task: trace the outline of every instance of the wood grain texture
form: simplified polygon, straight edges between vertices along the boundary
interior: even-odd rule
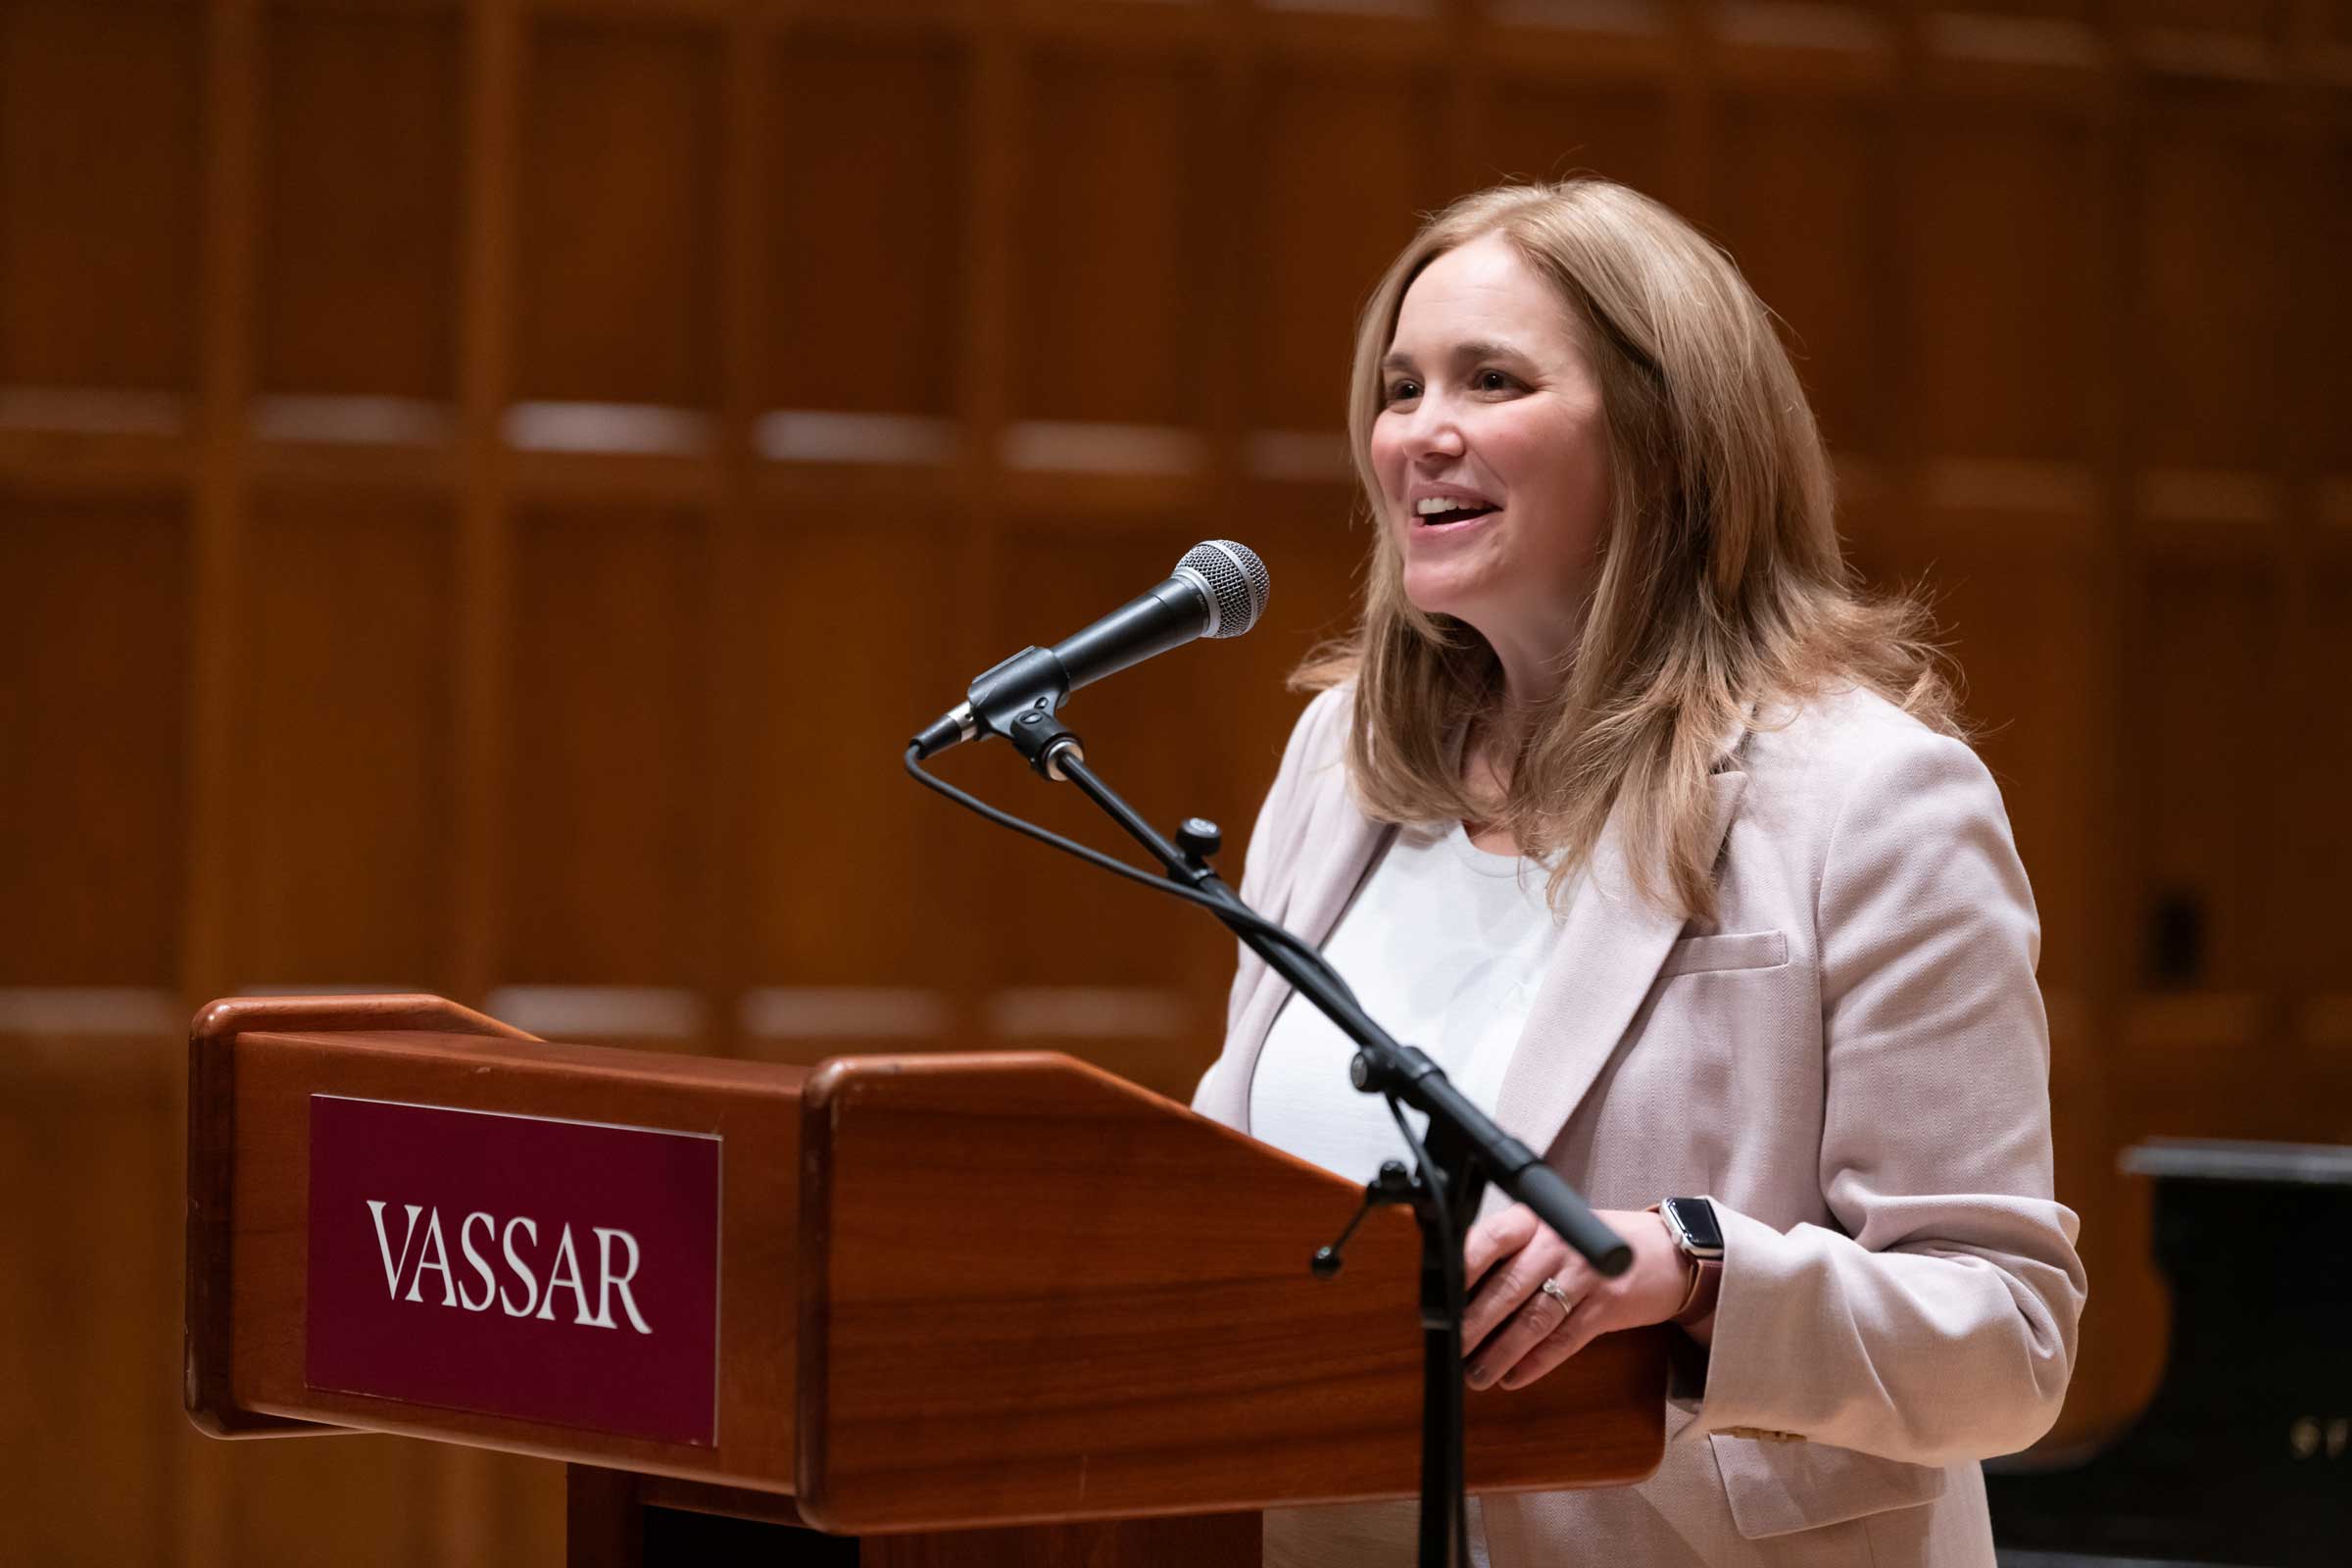
[[[800,1510],[824,1529],[869,1533],[1001,1521],[1243,1510],[1282,1503],[1415,1494],[1418,1485],[1421,1358],[1415,1227],[1401,1210],[1373,1214],[1335,1280],[1314,1280],[1305,1261],[1353,1211],[1356,1188],[1081,1062],[1040,1054],[835,1059],[810,1076],[807,1097]],[[1663,1453],[1664,1335],[1611,1336],[1526,1391],[1471,1393],[1467,1456],[1472,1488],[1498,1491],[1628,1483],[1650,1473]]]
[[[177,1065],[172,1041],[86,1035],[53,1039],[36,1054],[42,1070],[0,1079],[0,1230],[11,1238],[0,1277],[0,1386],[12,1391],[0,1404],[0,1512],[9,1522],[0,1556],[13,1564],[170,1562],[176,1525],[172,1480],[195,1438],[171,1408],[177,1346],[175,1215],[160,1196],[178,1186],[174,1088],[166,1063]],[[21,1070],[39,1043],[19,1038],[0,1057]]]
[[[235,970],[270,987],[320,981],[438,990],[452,986],[444,891],[455,882],[456,722],[450,700],[455,613],[449,591],[457,551],[451,518],[433,500],[368,490],[322,492],[307,488],[269,496],[252,519],[249,640],[253,659],[235,797],[240,842],[250,846],[230,904]],[[337,784],[321,788],[322,757],[332,758]]]
[[[544,1043],[438,999],[408,997],[220,1003],[201,1014],[191,1040],[189,1307],[190,1411],[199,1422],[225,1435],[260,1429],[254,1417],[355,1427],[773,1490],[789,1490],[793,1459],[793,1238],[801,1069]],[[517,1420],[307,1390],[304,1375],[309,1096],[320,1092],[467,1108],[719,1134],[722,1140],[720,1441],[713,1449],[626,1439]]]
[[[523,124],[519,236],[521,264],[535,284],[514,301],[517,385],[525,397],[712,408],[719,395],[716,236],[721,110],[719,39],[710,27],[646,18],[577,18],[533,8]]]
[[[282,6],[269,20],[263,76],[256,383],[263,389],[312,393],[377,394],[449,401],[456,396],[465,112],[462,9],[338,10]]]
[[[14,0],[0,12],[0,379],[13,384],[195,390],[202,321],[197,270],[203,179],[204,6],[87,4],[79,0]]]
[[[1122,193],[1143,182],[1161,194],[1135,221],[1090,232],[1087,243],[1040,247],[1018,274],[1010,375],[1017,416],[1182,426],[1199,422],[1206,411],[1200,323],[1214,310],[1203,286],[1233,236],[1220,219],[1221,192],[1195,122],[1210,92],[1204,65],[1194,61],[1041,52],[1019,129],[1025,182],[1016,220],[1023,232],[1065,231],[1087,214],[1118,209]]]
[[[797,30],[777,44],[769,61],[776,114],[769,137],[761,271],[775,291],[760,337],[760,389],[764,407],[954,416],[958,382],[969,345],[962,288],[972,259],[963,240],[969,185],[958,142],[968,112],[970,59],[958,39],[934,37],[858,38]],[[886,298],[891,309],[875,312],[830,309],[830,301]]]
[[[1336,1281],[1314,1281],[1303,1260],[1351,1211],[1352,1186],[1073,1059],[1045,1054],[836,1059],[810,1075],[800,1068],[544,1043],[438,998],[385,997],[218,1002],[191,1028],[187,1404],[216,1436],[293,1435],[334,1427],[397,1433],[667,1477],[671,1503],[778,1518],[785,1509],[736,1506],[712,1487],[803,1493],[792,1518],[860,1534],[1249,1510],[1272,1504],[1408,1494],[1418,1486],[1419,1376],[1415,1235],[1401,1212],[1374,1215]],[[719,1444],[708,1450],[306,1387],[310,1098],[318,1093],[719,1134],[722,1152]],[[1663,1451],[1663,1337],[1649,1333],[1609,1338],[1526,1394],[1471,1396],[1470,1479],[1480,1491],[1621,1483],[1648,1474]]]
[[[1887,451],[1889,405],[1874,355],[1874,322],[1889,319],[1893,281],[1873,249],[1885,220],[1877,204],[1878,172],[1891,153],[1886,110],[1877,103],[1826,96],[1797,99],[1768,93],[1744,95],[1727,107],[1724,156],[1712,208],[1731,250],[1761,298],[1770,302],[1826,440],[1834,452],[1881,455]],[[1786,177],[1801,167],[1805,179]]]
[[[728,848],[747,896],[733,927],[755,983],[837,986],[933,986],[957,983],[982,966],[962,944],[940,942],[941,928],[966,928],[977,910],[975,856],[956,812],[911,812],[891,772],[916,717],[911,693],[937,693],[934,711],[949,706],[972,674],[957,658],[956,625],[963,597],[952,573],[908,572],[943,524],[960,527],[958,511],[868,503],[855,531],[822,527],[829,505],[814,502],[760,516],[750,551],[751,591],[760,608],[748,638],[747,678],[764,695],[742,728],[727,734],[747,782],[748,808]],[[873,636],[872,606],[887,600],[902,606],[906,619],[886,636]],[[823,702],[773,701],[823,670]]]
[[[1924,117],[1909,150],[1914,177],[1937,196],[1918,204],[1904,234],[1907,273],[1914,281],[1902,329],[1915,348],[1923,398],[1908,412],[1928,452],[2058,461],[2080,458],[2089,450],[2090,390],[2097,363],[2091,303],[2099,282],[2093,222],[2082,197],[2096,176],[2088,135],[2074,115],[2011,113],[1990,126],[1967,106],[1942,104]],[[2034,244],[1985,244],[1984,235],[2032,233]],[[2002,331],[1983,330],[1986,321],[2003,322]]]
[[[714,744],[702,695],[711,665],[710,529],[707,516],[669,511],[595,509],[533,511],[514,530],[515,595],[508,608],[515,637],[506,708],[510,717],[503,838],[514,871],[502,949],[513,976],[543,982],[696,986],[713,956],[697,917],[710,904],[706,792],[697,787]]]
[[[190,1417],[202,1431],[219,1438],[306,1435],[318,1430],[318,1424],[262,1416],[235,1404],[231,1368],[237,1306],[233,1297],[235,1188],[237,1172],[236,1044],[245,1030],[423,1030],[529,1041],[526,1033],[434,996],[385,995],[338,999],[257,998],[217,1001],[200,1011],[190,1025],[188,1056],[184,1345],[184,1399]]]
[[[190,626],[182,586],[190,556],[182,508],[156,504],[28,504],[0,495],[0,581],[39,588],[15,595],[0,631],[0,814],[12,827],[0,841],[0,883],[11,895],[0,906],[0,986],[176,985],[179,956],[178,850],[187,830],[185,757],[177,736],[184,694],[154,674],[174,665]],[[30,824],[103,823],[101,831],[34,831]]]
[[[246,1215],[231,1265],[237,1291],[234,1392],[240,1404],[260,1411],[566,1459],[587,1459],[776,1491],[788,1487],[793,1457],[791,1353],[793,1136],[799,1070],[571,1047],[534,1048],[526,1056],[452,1048],[441,1036],[371,1035],[336,1042],[304,1036],[246,1036],[241,1048],[239,1121],[253,1126],[277,1119],[282,1135],[266,1149],[248,1134],[233,1204]],[[305,1112],[310,1093],[331,1086],[339,1093],[485,1109],[716,1133],[726,1142],[721,1166],[720,1441],[708,1448],[612,1437],[527,1421],[310,1391],[304,1384],[301,1313],[307,1257],[297,1173],[308,1166]]]

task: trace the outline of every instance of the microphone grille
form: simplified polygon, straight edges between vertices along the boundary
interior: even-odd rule
[[[1219,639],[1238,636],[1251,629],[1262,615],[1270,596],[1270,577],[1260,558],[1247,546],[1231,540],[1211,540],[1195,545],[1178,563],[1177,571],[1193,571],[1206,586],[1216,608],[1215,627],[1205,635]]]

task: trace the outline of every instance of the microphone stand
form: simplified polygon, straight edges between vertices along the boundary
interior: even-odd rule
[[[1419,1568],[1468,1568],[1463,1457],[1464,1412],[1461,1329],[1465,1298],[1462,1241],[1489,1180],[1525,1202],[1605,1277],[1621,1274],[1631,1263],[1631,1248],[1597,1219],[1574,1189],[1463,1097],[1422,1051],[1398,1044],[1360,1008],[1333,971],[1256,929],[1264,924],[1207,864],[1219,842],[1214,825],[1191,818],[1171,844],[1085,765],[1082,744],[1048,707],[1023,710],[1004,729],[1017,751],[1044,777],[1073,784],[1162,863],[1170,877],[1214,902],[1211,912],[1357,1044],[1349,1078],[1358,1091],[1384,1095],[1419,1165],[1417,1175],[1391,1161],[1367,1188],[1363,1204],[1335,1243],[1315,1253],[1309,1267],[1326,1279],[1341,1269],[1341,1250],[1372,1206],[1409,1202],[1421,1234],[1420,1302],[1425,1355]],[[1401,1102],[1427,1115],[1427,1134],[1417,1140],[1398,1108]]]

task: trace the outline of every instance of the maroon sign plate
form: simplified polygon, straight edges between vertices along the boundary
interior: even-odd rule
[[[719,1139],[713,1136],[320,1096],[312,1096],[306,1383],[311,1387],[706,1446],[715,1445],[718,1304]]]

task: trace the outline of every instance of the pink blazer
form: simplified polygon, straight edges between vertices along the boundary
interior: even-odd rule
[[[1630,1489],[1488,1497],[1484,1512],[1494,1568],[1592,1562],[1638,1564],[1991,1565],[1981,1458],[2026,1447],[2055,1420],[2073,1366],[2086,1277],[2074,1248],[2078,1217],[2053,1200],[2045,1015],[2034,977],[2039,922],[1995,783],[1973,752],[1866,693],[1849,691],[1734,736],[1714,778],[1720,919],[1702,929],[1635,903],[1615,824],[1604,835],[1563,926],[1500,1091],[1494,1115],[1601,1208],[1640,1208],[1670,1195],[1711,1196],[1726,1234],[1725,1269],[1701,1397],[1669,1406],[1667,1458],[1651,1480]],[[1250,840],[1242,893],[1252,906],[1320,944],[1394,831],[1367,820],[1352,801],[1343,760],[1352,691],[1321,694],[1299,719]],[[1195,1095],[1196,1109],[1247,1132],[1250,1077],[1288,987],[1246,952],[1233,987],[1227,1044]]]

